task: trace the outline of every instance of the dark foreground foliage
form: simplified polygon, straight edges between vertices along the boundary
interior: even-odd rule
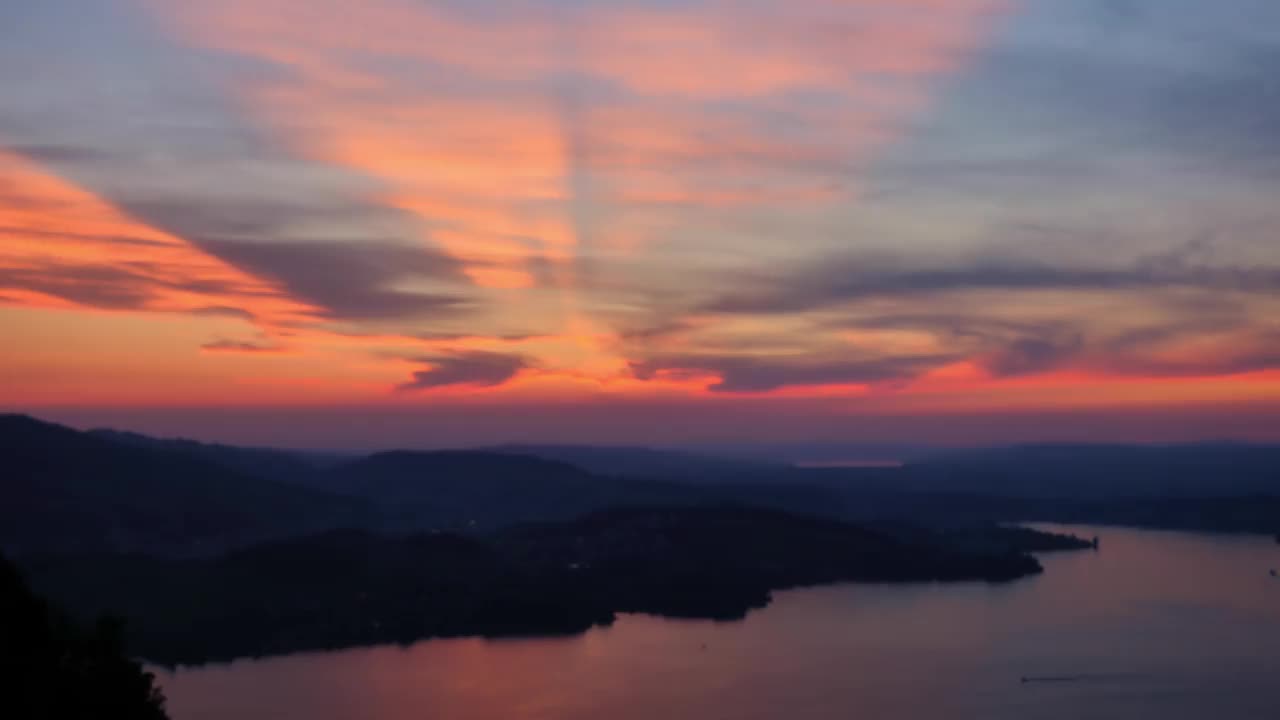
[[[164,720],[164,698],[154,684],[153,677],[123,653],[120,624],[105,620],[88,629],[74,623],[29,590],[16,568],[0,556],[0,717],[18,720]]]

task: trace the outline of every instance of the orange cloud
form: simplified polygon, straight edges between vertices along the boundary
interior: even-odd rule
[[[294,322],[307,317],[311,309],[282,295],[278,288],[242,272],[174,237],[134,220],[87,191],[69,183],[0,148],[0,239],[0,296],[15,304],[54,307],[71,307],[252,316],[264,323]]]

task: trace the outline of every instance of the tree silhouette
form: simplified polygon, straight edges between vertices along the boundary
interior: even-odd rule
[[[121,622],[103,618],[91,628],[81,627],[29,590],[17,568],[0,555],[0,717],[27,720],[165,720],[164,698],[154,683],[154,676],[124,654]]]

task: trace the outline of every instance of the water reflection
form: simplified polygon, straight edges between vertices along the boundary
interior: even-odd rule
[[[573,638],[494,641],[471,639],[423,642],[408,648],[380,647],[270,659],[160,674],[176,720],[298,718],[321,720],[453,718],[468,719],[527,718],[648,720],[652,718],[1016,718],[1275,718],[1280,706],[1280,582],[1267,573],[1280,565],[1280,548],[1268,538],[1222,537],[1132,530],[1075,528],[1077,533],[1101,535],[1102,551],[1046,556],[1044,576],[1005,585],[840,586],[781,593],[772,606],[737,623],[671,621],[641,616],[625,616],[614,626]]]

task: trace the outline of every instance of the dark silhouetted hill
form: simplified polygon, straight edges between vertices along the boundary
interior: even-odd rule
[[[517,523],[560,520],[612,506],[717,504],[729,501],[782,508],[797,512],[838,513],[839,496],[823,489],[784,484],[698,486],[673,482],[598,476],[563,462],[513,454],[475,451],[386,452],[321,468],[291,452],[204,444],[107,431],[82,432],[22,416],[0,416],[0,465],[7,469],[0,482],[0,546],[16,552],[140,551],[169,554],[212,553],[261,540],[345,527],[407,532],[442,529],[482,531]]]
[[[1119,524],[1215,531],[1277,532],[1280,528],[1280,447],[1219,444],[1163,446],[1049,445],[948,451],[921,457],[903,467],[798,468],[644,449],[567,446],[523,446],[527,451],[562,455],[561,459],[492,451],[387,452],[344,461],[275,450],[212,445],[105,431],[84,433],[18,416],[0,416],[0,463],[11,470],[0,481],[0,546],[14,551],[100,548],[182,553],[216,551],[258,540],[342,527],[401,532],[436,530],[483,532],[513,524],[562,520],[610,507],[752,505],[881,526],[959,527],[1032,520]],[[670,476],[702,477],[702,481],[674,481]],[[590,465],[590,471],[563,458]]]
[[[641,612],[688,617],[732,619],[768,602],[770,592],[779,588],[844,581],[1008,580],[1041,571],[1035,559],[1023,554],[956,552],[940,545],[910,542],[838,522],[763,510],[725,508],[632,508],[595,513],[566,523],[537,524],[479,537],[439,533],[398,537],[339,530],[301,539],[268,543],[217,558],[163,559],[137,555],[30,559],[28,566],[39,587],[85,616],[113,610],[128,619],[133,646],[148,659],[165,662],[186,662],[458,635],[571,634],[612,620],[616,612]]]
[[[311,487],[318,485],[324,469],[350,459],[349,455],[235,446],[212,443],[205,443],[183,438],[157,438],[136,433],[105,429],[88,430],[89,435],[113,442],[148,449],[188,455],[223,467],[242,475]]]
[[[610,506],[650,504],[698,504],[721,500],[719,495],[698,488],[674,483],[597,476],[568,463],[523,455],[477,451],[447,451],[425,452],[398,451],[375,454],[332,469],[328,488],[372,501],[379,507],[390,529],[440,529],[487,530],[519,523],[565,519]]]
[[[748,483],[776,474],[788,467],[787,463],[766,460],[742,459],[675,450],[619,446],[557,445],[505,445],[483,449],[488,452],[537,457],[566,463],[603,477],[661,480],[689,483],[712,483],[725,482]]]
[[[500,544],[514,553],[522,565],[545,569],[569,567],[596,578],[596,591],[603,593],[614,610],[682,617],[736,619],[767,603],[773,590],[826,583],[860,581],[888,582],[982,580],[998,583],[1041,571],[1038,563],[1029,556],[1003,549],[995,552],[959,552],[939,542],[909,540],[829,519],[747,507],[705,507],[697,508],[623,508],[594,513],[569,522],[513,529],[500,535]]]
[[[0,416],[0,546],[16,552],[130,550],[172,553],[212,552],[257,540],[338,525],[365,522],[360,505],[350,499],[252,477],[186,453],[158,450],[113,440],[20,416]]]

